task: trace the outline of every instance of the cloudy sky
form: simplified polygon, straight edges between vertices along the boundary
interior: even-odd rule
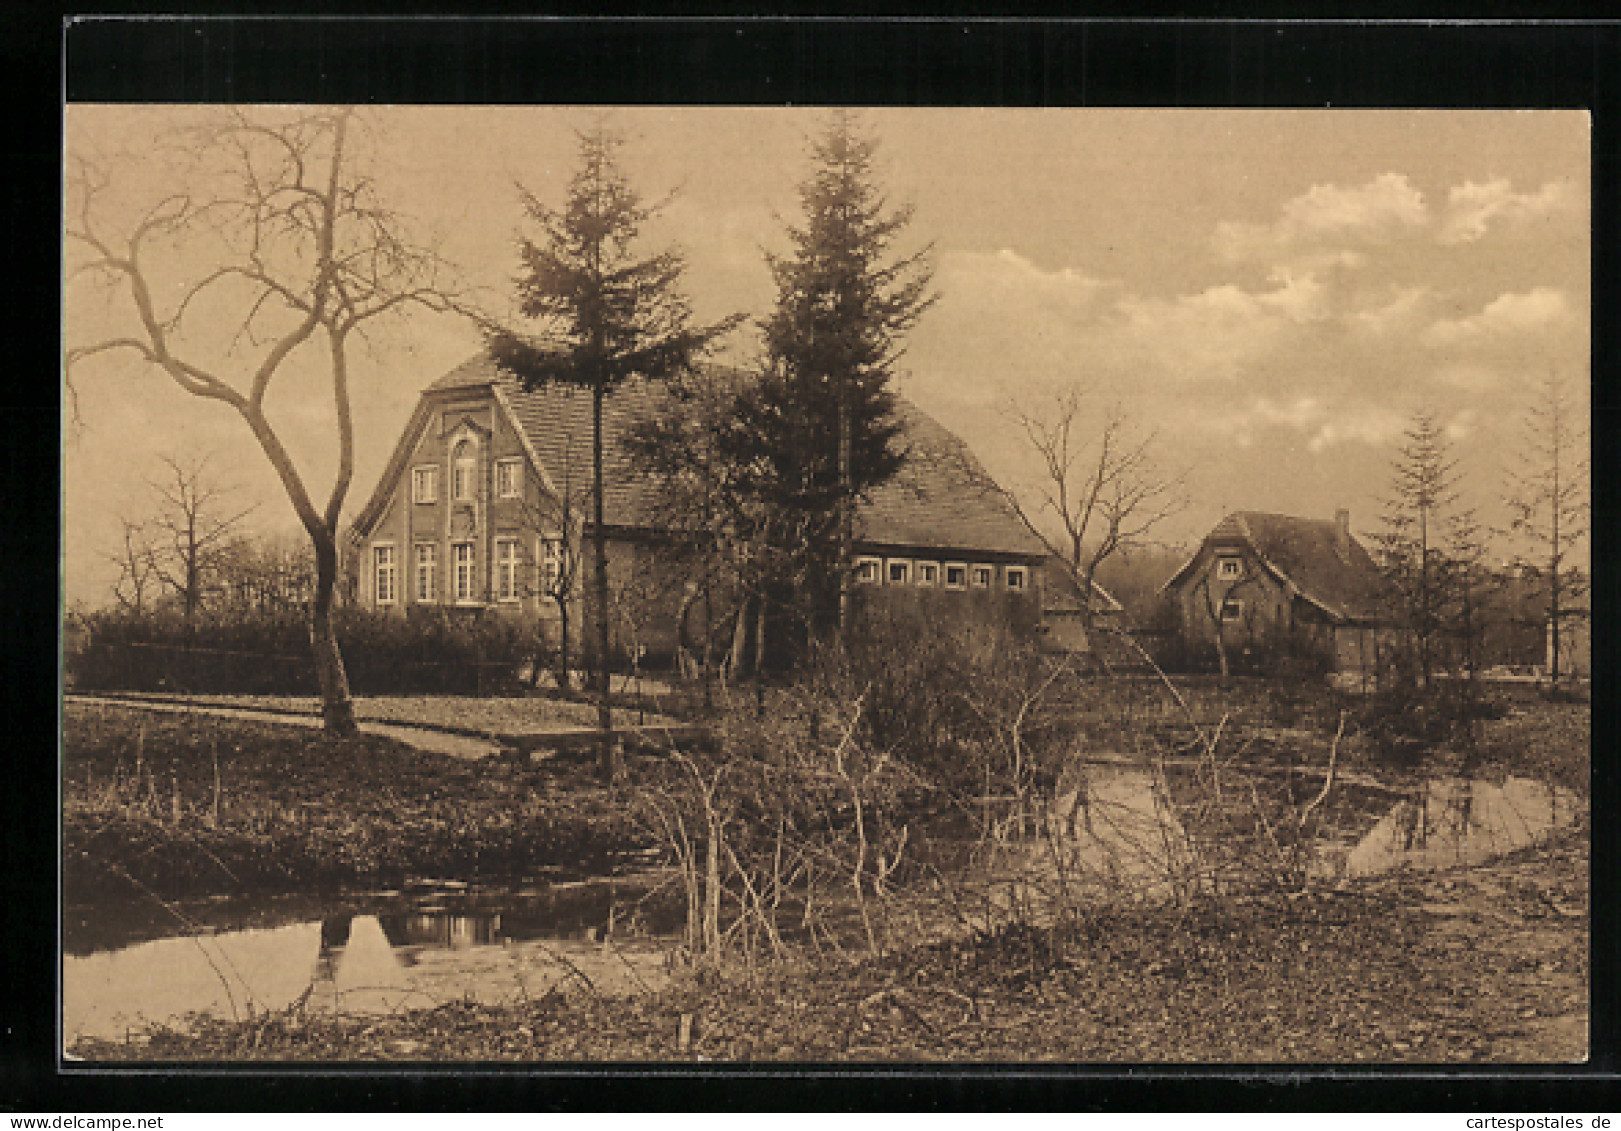
[[[915,204],[910,247],[931,243],[938,302],[913,332],[898,388],[969,442],[991,470],[1016,490],[1034,485],[1036,468],[1004,411],[1083,382],[1099,412],[1116,403],[1157,436],[1165,464],[1188,471],[1189,506],[1164,535],[1192,541],[1232,508],[1326,517],[1348,506],[1357,531],[1375,530],[1394,449],[1414,409],[1430,408],[1449,429],[1469,499],[1491,520],[1531,383],[1555,371],[1585,390],[1589,368],[1589,123],[1579,111],[866,110],[889,198]],[[825,118],[818,110],[619,108],[610,120],[630,138],[623,161],[648,198],[675,192],[649,238],[680,245],[688,257],[687,288],[700,318],[767,312],[774,295],[761,250],[784,250],[783,222],[796,220],[806,141]],[[523,223],[514,184],[557,202],[574,158],[571,130],[589,119],[577,108],[419,108],[374,109],[365,157],[384,194],[498,303],[515,273],[514,240]],[[114,572],[98,555],[117,541],[117,514],[134,513],[163,453],[205,452],[242,499],[264,499],[253,520],[268,531],[297,528],[268,466],[230,409],[190,398],[161,374],[109,356],[75,374],[81,420],[63,439],[68,599],[100,604]],[[449,318],[413,314],[376,335],[355,360],[358,465],[347,513],[364,503],[421,388],[477,349],[477,334]],[[151,140],[198,109],[72,106],[66,119],[69,156],[92,155],[133,195],[160,182]],[[268,404],[313,484],[330,479],[334,435],[314,360],[299,357]],[[119,324],[118,305],[77,283],[66,301],[67,340],[74,345]],[[747,328],[730,345],[740,359],[755,348]],[[199,265],[176,260],[176,277]]]

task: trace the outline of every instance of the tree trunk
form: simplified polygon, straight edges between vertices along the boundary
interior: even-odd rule
[[[602,419],[605,391],[600,380],[593,389],[594,528],[593,532],[597,642],[598,720],[600,734],[599,757],[599,774],[605,783],[612,783],[617,771],[612,734],[609,663],[608,573],[604,513],[604,485]]]
[[[851,415],[848,403],[848,375],[843,375],[841,383],[841,395],[839,401],[838,472],[839,484],[838,607],[838,638],[841,650],[847,645],[851,608],[853,518],[850,494],[852,450]]]
[[[559,648],[557,664],[557,677],[559,689],[566,692],[573,691],[573,684],[570,663],[570,619],[566,594],[560,594],[553,597],[559,611]]]
[[[315,539],[316,586],[310,614],[310,637],[322,701],[322,714],[325,728],[330,734],[349,735],[355,733],[357,728],[348,682],[332,619],[333,600],[336,578],[336,548],[330,533]]]

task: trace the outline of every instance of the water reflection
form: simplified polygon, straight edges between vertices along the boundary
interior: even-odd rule
[[[604,902],[590,890],[560,909],[557,899],[510,897],[517,911],[491,909],[470,898],[471,907],[337,908],[322,917],[282,925],[158,939],[63,959],[63,1033],[69,1045],[80,1035],[117,1039],[154,1023],[183,1028],[192,1014],[237,1020],[290,1008],[372,1015],[465,998],[495,1005],[589,985],[597,993],[627,993],[653,988],[667,980],[668,923],[655,920],[629,936],[621,929],[610,937],[611,918],[582,925],[579,906]]]
[[[1401,867],[1434,868],[1476,864],[1511,851],[1539,843],[1551,833],[1572,824],[1583,810],[1581,800],[1570,791],[1529,779],[1511,777],[1500,783],[1455,778],[1431,780],[1416,796],[1398,802],[1346,856],[1340,870],[1347,876],[1369,875]]]

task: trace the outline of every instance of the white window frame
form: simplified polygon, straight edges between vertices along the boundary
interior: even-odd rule
[[[373,588],[374,600],[377,605],[395,605],[398,599],[397,574],[397,548],[394,542],[390,541],[373,543]]]
[[[540,565],[540,578],[542,590],[546,595],[555,595],[562,576],[565,550],[564,539],[561,534],[549,534],[538,537],[537,554]]]
[[[505,499],[520,498],[522,493],[522,459],[514,457],[497,459],[496,464],[496,481],[497,497]]]
[[[451,543],[453,590],[453,600],[459,604],[476,603],[476,569],[477,563],[476,542],[464,540]],[[466,560],[462,560],[463,548],[467,551]]]
[[[1243,579],[1244,574],[1243,558],[1235,555],[1221,555],[1216,558],[1216,579],[1222,581]]]
[[[883,581],[883,563],[881,558],[870,556],[857,556],[853,563],[853,575],[856,583],[866,585],[881,585]]]
[[[414,543],[413,560],[413,581],[415,602],[421,604],[433,604],[438,602],[437,577],[437,543],[428,541]],[[423,551],[428,551],[425,560]]]
[[[989,588],[994,584],[995,574],[995,566],[988,563],[974,563],[970,568],[970,587],[977,589],[984,589]],[[983,570],[987,575],[983,581],[980,576]]]
[[[1243,621],[1245,614],[1245,603],[1243,599],[1231,597],[1223,598],[1223,600],[1218,612],[1219,619],[1225,623],[1229,623]],[[1233,610],[1229,616],[1229,608]]]
[[[1020,565],[1009,565],[1004,567],[1004,586],[1008,591],[1024,593],[1029,591],[1029,572],[1027,567]]]
[[[413,466],[412,473],[412,501],[417,504],[435,504],[439,501],[438,494],[439,467],[435,464]]]
[[[919,561],[914,563],[914,584],[919,587],[931,588],[936,587],[940,584],[940,563],[932,561]]]
[[[456,502],[467,502],[477,500],[478,447],[471,437],[463,437],[451,447],[451,499]],[[465,450],[468,455],[459,455]]]
[[[518,572],[522,559],[519,538],[512,536],[504,536],[496,538],[495,545],[496,598],[500,603],[514,603],[519,600],[518,581]]]
[[[885,561],[884,585],[909,585],[913,579],[912,559],[904,559],[890,558]],[[897,567],[904,571],[904,577],[896,579],[895,574]]]
[[[944,562],[942,568],[941,579],[942,585],[945,589],[957,591],[967,590],[969,582],[969,566],[963,562]],[[961,570],[961,581],[957,583],[951,582],[950,575],[952,570]]]

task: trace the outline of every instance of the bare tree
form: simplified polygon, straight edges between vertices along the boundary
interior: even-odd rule
[[[571,634],[573,604],[580,592],[582,559],[581,542],[584,518],[592,512],[592,486],[575,473],[576,446],[584,447],[571,430],[564,437],[564,449],[558,465],[550,470],[550,490],[543,487],[533,499],[526,494],[517,505],[519,527],[534,536],[525,543],[538,542],[539,560],[527,561],[529,582],[524,593],[552,603],[559,619],[555,677],[559,688],[567,692],[573,689]],[[531,681],[538,685],[541,669],[538,656]]]
[[[257,507],[253,505],[238,509],[230,505],[231,489],[209,479],[207,455],[186,460],[173,456],[160,457],[168,472],[163,478],[148,482],[158,507],[147,525],[149,560],[154,577],[178,598],[187,620],[193,617],[223,575],[235,549],[233,542],[240,525]]]
[[[174,170],[167,192],[124,224],[107,222],[104,212],[134,190],[116,191],[112,169],[79,159],[69,171],[66,202],[69,282],[98,281],[134,320],[128,331],[109,331],[68,349],[67,373],[91,359],[123,352],[168,375],[185,393],[226,405],[241,417],[275,471],[313,546],[317,581],[310,607],[310,634],[327,729],[348,734],[355,726],[347,679],[332,622],[340,516],[354,470],[354,431],[349,383],[350,340],[380,318],[413,305],[444,311],[457,307],[440,256],[405,236],[402,220],[381,201],[374,182],[351,161],[353,109],[312,109],[265,114],[236,110],[186,138],[195,167]],[[294,351],[319,343],[337,431],[338,467],[323,506],[317,504],[266,408],[266,395]],[[208,350],[207,331],[226,323],[234,332],[227,347]]]
[[[1139,430],[1119,404],[1109,407],[1094,430],[1089,430],[1087,389],[1076,383],[1041,405],[1011,404],[1006,413],[1020,427],[1029,446],[1042,459],[1043,476],[1033,513],[1012,492],[1004,492],[1025,522],[1069,573],[1082,596],[1083,622],[1090,631],[1094,579],[1100,565],[1117,552],[1141,545],[1158,525],[1184,508],[1184,474],[1165,471],[1155,454],[1156,432]],[[1048,536],[1040,520],[1049,513],[1063,529],[1062,540]]]
[[[1586,574],[1574,566],[1571,559],[1588,533],[1591,505],[1589,438],[1572,389],[1558,373],[1552,370],[1540,384],[1527,407],[1518,467],[1510,471],[1506,498],[1512,515],[1512,531],[1528,539],[1535,548],[1528,556],[1528,563],[1540,573],[1547,592],[1550,681],[1558,686],[1562,621],[1573,602],[1587,590]]]
[[[144,524],[127,517],[120,517],[121,543],[118,552],[103,552],[102,556],[119,568],[119,575],[112,585],[112,593],[121,608],[139,615],[144,611],[147,594],[156,581],[150,537]]]

